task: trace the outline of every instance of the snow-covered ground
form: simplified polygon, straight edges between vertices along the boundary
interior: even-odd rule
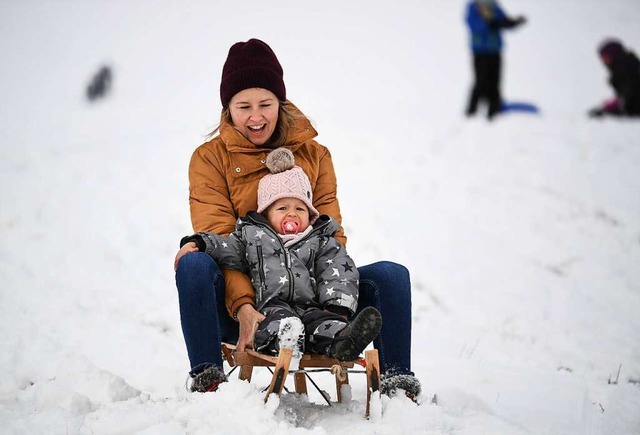
[[[462,1],[419,0],[398,2],[328,0],[314,3],[288,0],[270,2],[72,1],[4,1],[0,3],[0,284],[0,433],[193,434],[410,434],[640,434],[640,121],[587,119],[585,110],[611,95],[594,49],[605,36],[616,36],[640,51],[640,3],[636,0],[503,0],[507,13],[527,15],[529,24],[506,35],[504,93],[507,99],[537,103],[542,115],[513,114],[491,122],[461,116],[471,79]],[[387,258],[409,266],[413,284],[413,366],[425,389],[420,407],[403,398],[374,400],[372,418],[364,421],[364,381],[353,375],[350,402],[329,408],[312,392],[308,401],[286,396],[261,403],[268,374],[259,372],[251,384],[233,378],[215,394],[189,394],[184,390],[188,362],[181,332],[172,264],[180,237],[191,232],[187,200],[187,166],[191,153],[218,121],[220,71],[231,43],[259,36],[273,47],[284,67],[289,98],[313,120],[334,157],[350,253],[360,265]],[[103,62],[114,68],[114,90],[106,99],[90,105],[83,96],[86,83]],[[317,378],[332,393],[330,378]],[[437,393],[438,406],[428,400]]]

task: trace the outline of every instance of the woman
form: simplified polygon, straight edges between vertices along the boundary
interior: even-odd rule
[[[191,220],[195,232],[209,231],[225,236],[233,232],[238,218],[257,208],[258,181],[269,172],[265,164],[266,156],[272,149],[283,146],[294,152],[296,162],[308,175],[313,191],[313,205],[320,214],[327,214],[341,223],[340,209],[337,197],[337,182],[329,150],[313,140],[317,133],[303,113],[287,100],[282,68],[275,54],[267,44],[256,39],[232,45],[223,68],[220,93],[223,110],[216,136],[195,150],[189,166]],[[176,270],[182,328],[191,365],[192,391],[213,391],[226,379],[222,370],[221,341],[236,342],[239,350],[251,345],[256,325],[265,317],[255,309],[254,291],[247,275],[237,271],[223,270],[205,253],[194,252],[179,258]],[[377,308],[383,316],[383,328],[373,345],[379,350],[382,375],[381,392],[392,395],[400,388],[413,398],[420,393],[420,385],[410,368],[411,314],[410,278],[406,267],[389,262],[380,262],[358,268],[360,276],[358,312],[369,305]],[[346,238],[342,228],[334,236],[346,247]]]

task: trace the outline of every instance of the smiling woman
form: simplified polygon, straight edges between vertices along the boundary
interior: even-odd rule
[[[276,148],[287,149],[309,187],[306,195],[298,197],[313,214],[330,216],[336,227],[331,238],[343,252],[346,243],[337,196],[337,183],[330,151],[315,141],[317,133],[305,115],[287,99],[282,68],[275,54],[267,44],[257,39],[232,44],[223,68],[220,89],[222,108],[220,123],[207,142],[198,147],[192,156],[189,168],[191,220],[196,233],[207,232],[225,237],[235,231],[238,219],[259,208],[259,182],[269,173],[267,156]],[[254,327],[265,319],[265,313],[256,310],[256,295],[248,275],[240,270],[224,269],[211,257],[190,244],[175,261],[182,329],[191,365],[192,391],[213,391],[225,378],[222,368],[221,342],[237,342],[238,351],[254,344]],[[374,346],[379,350],[382,375],[381,393],[394,394],[399,387],[415,398],[420,392],[420,385],[411,370],[410,360],[411,342],[411,293],[409,272],[401,265],[384,261],[358,268],[357,305],[355,312],[347,310],[334,315],[354,316],[379,311],[384,319],[380,333],[374,340]],[[287,236],[297,232],[306,222],[295,205],[288,204],[273,210],[273,223]],[[260,278],[266,277],[271,269],[257,267]],[[296,289],[292,288],[289,293],[294,303]],[[309,215],[309,224],[314,225],[314,218]]]
[[[239,92],[233,96],[229,104],[229,109],[232,122],[236,129],[252,143],[258,146],[265,144],[270,138],[274,132],[278,117],[279,102],[276,96],[271,91],[260,88],[251,88]]]

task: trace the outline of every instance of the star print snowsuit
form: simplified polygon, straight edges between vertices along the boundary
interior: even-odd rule
[[[337,313],[353,315],[357,307],[359,274],[353,262],[342,245],[331,236],[339,229],[339,224],[329,216],[323,215],[314,223],[312,231],[289,247],[285,247],[282,241],[263,216],[250,211],[247,216],[239,219],[234,233],[227,238],[214,233],[202,232],[183,239],[181,245],[193,240],[200,249],[216,260],[220,267],[242,271],[249,274],[256,293],[256,309],[265,315],[266,319],[261,322],[255,336],[255,349],[276,354],[279,349],[277,337],[283,318],[298,317],[305,327],[305,347],[308,352],[326,354],[334,338],[349,322]]]

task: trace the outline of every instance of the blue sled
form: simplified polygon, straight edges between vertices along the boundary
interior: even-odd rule
[[[535,105],[531,103],[519,102],[504,102],[501,108],[501,112],[506,113],[513,112],[517,112],[537,114],[540,113],[539,108]]]

